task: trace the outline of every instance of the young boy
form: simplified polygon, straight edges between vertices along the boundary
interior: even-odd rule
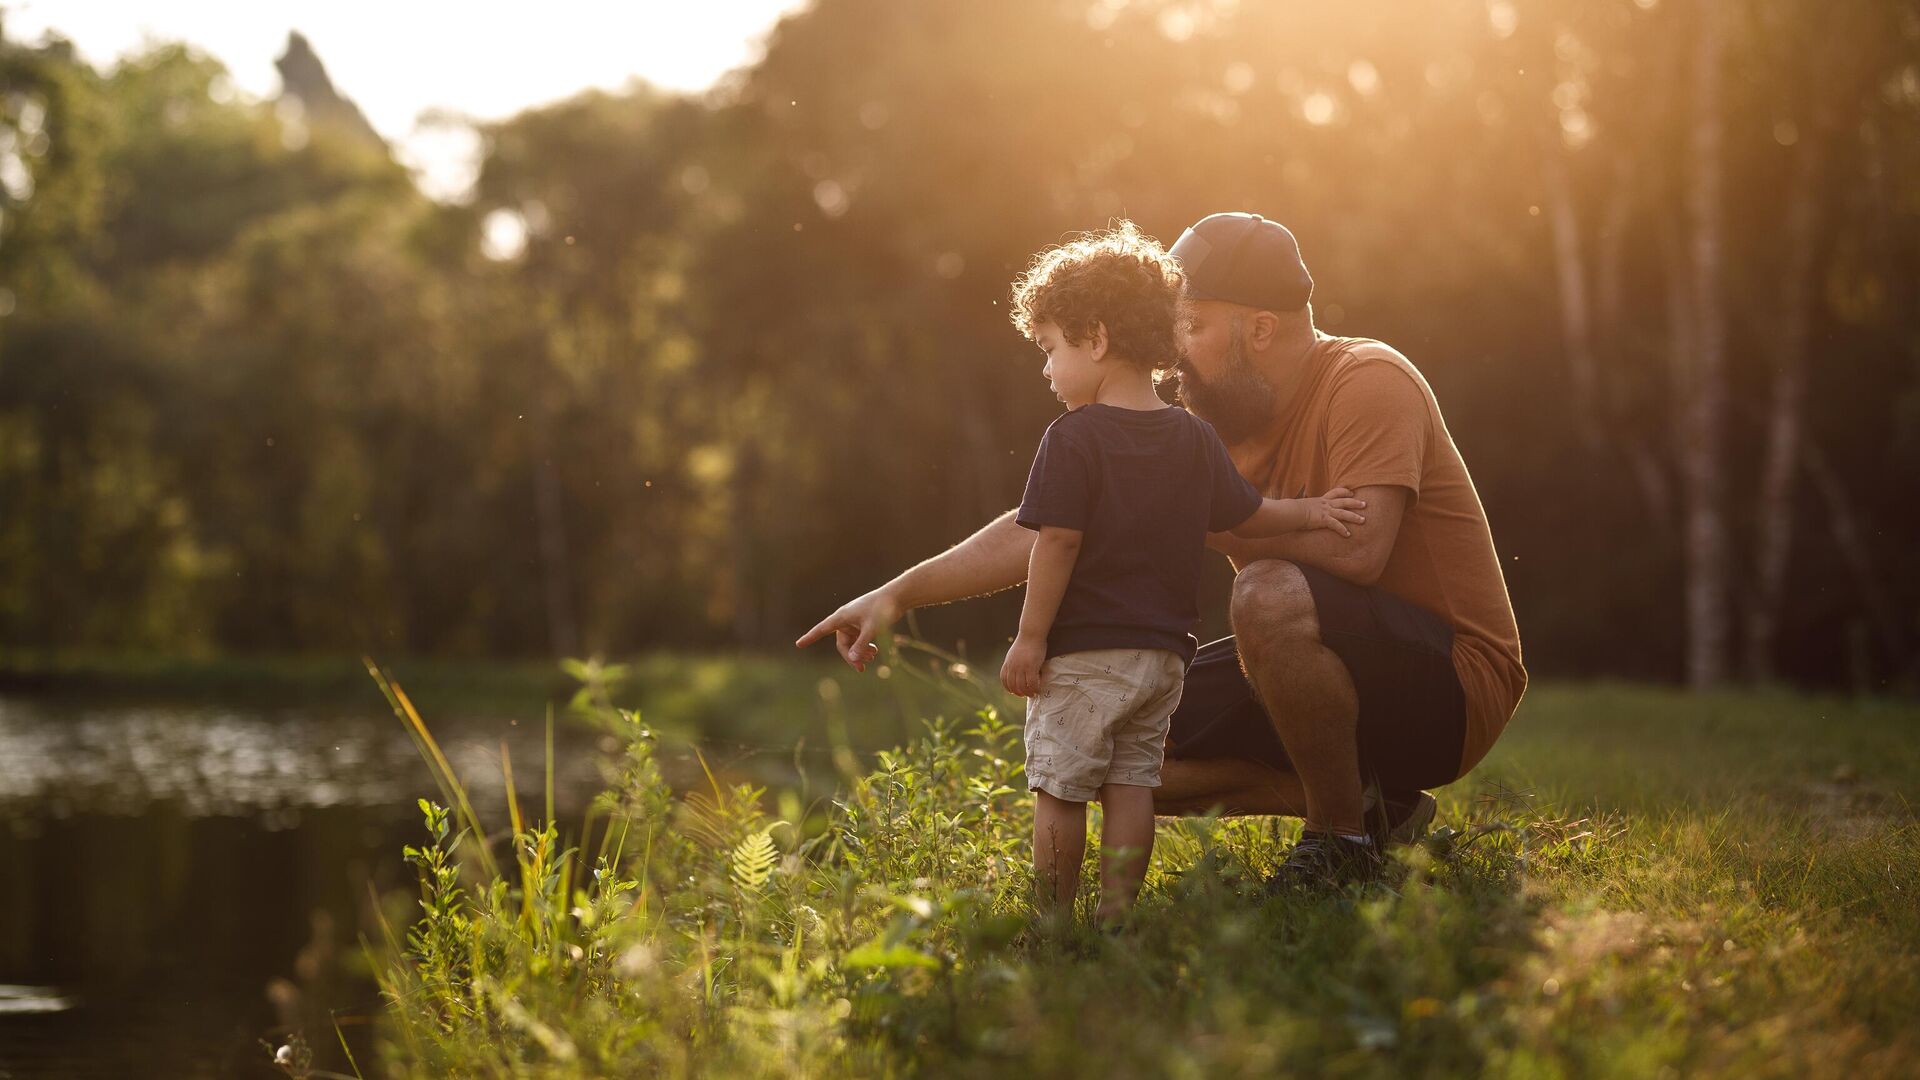
[[[1347,535],[1363,504],[1343,488],[1309,499],[1266,500],[1240,475],[1211,426],[1156,395],[1156,376],[1177,364],[1182,279],[1176,262],[1128,221],[1042,253],[1014,284],[1012,320],[1048,357],[1042,372],[1068,411],[1051,424],[1039,445],[1016,521],[1037,532],[1019,631],[1001,673],[1006,690],[1028,698],[1026,772],[1036,797],[1034,847],[1036,888],[1041,909],[1071,911],[1086,841],[1086,803],[1098,799],[1105,807],[1099,917],[1109,924],[1125,917],[1137,895],[1154,839],[1152,789],[1158,787],[1168,725],[1196,646],[1198,584],[1207,532],[1229,531],[1245,539],[1321,527]]]

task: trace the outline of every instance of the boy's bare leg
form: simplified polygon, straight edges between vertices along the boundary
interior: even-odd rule
[[[1086,834],[1086,804],[1061,800],[1043,790],[1037,791],[1034,821],[1034,876],[1037,911],[1045,915],[1071,915],[1085,852]]]
[[[1101,786],[1100,794],[1103,807],[1102,854],[1102,883],[1097,917],[1104,923],[1120,922],[1132,908],[1144,878],[1154,841],[1153,788],[1111,783]]]

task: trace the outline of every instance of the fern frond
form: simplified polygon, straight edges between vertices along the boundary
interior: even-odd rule
[[[734,848],[731,858],[731,868],[734,881],[742,890],[757,892],[765,887],[778,860],[779,852],[771,838],[771,828],[754,833]]]

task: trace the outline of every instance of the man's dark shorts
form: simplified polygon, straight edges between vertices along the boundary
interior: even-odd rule
[[[1313,595],[1324,644],[1342,660],[1350,674],[1359,698],[1358,737],[1362,774],[1392,793],[1437,786],[1458,778],[1466,720],[1465,699],[1451,656],[1453,629],[1444,619],[1380,589],[1360,586],[1311,567],[1298,566]],[[1171,718],[1166,756],[1175,759],[1247,758],[1294,772],[1281,742],[1240,665],[1236,641],[1230,637],[1201,646],[1189,669],[1181,702]]]

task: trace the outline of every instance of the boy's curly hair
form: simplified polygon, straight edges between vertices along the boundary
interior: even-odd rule
[[[1016,327],[1031,340],[1035,325],[1046,320],[1057,324],[1071,345],[1088,339],[1096,326],[1105,326],[1110,354],[1154,371],[1172,369],[1183,355],[1177,330],[1185,278],[1177,263],[1157,241],[1141,232],[1133,222],[1123,219],[1107,230],[1089,233],[1036,255],[1028,270],[1013,282],[1011,319]]]

